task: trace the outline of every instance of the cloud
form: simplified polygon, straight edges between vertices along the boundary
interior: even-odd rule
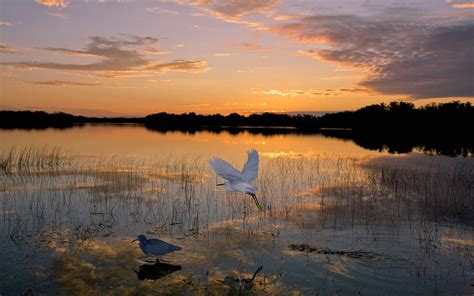
[[[465,2],[467,3],[453,4],[452,7],[455,8],[463,9],[468,8],[474,8],[474,2]]]
[[[37,81],[31,82],[32,84],[39,85],[47,86],[66,87],[72,87],[81,86],[88,87],[99,86],[103,85],[101,83],[91,82],[78,82],[70,81],[55,80],[51,81]]]
[[[151,13],[160,14],[169,14],[176,15],[180,13],[177,11],[164,9],[159,7],[154,7],[150,8],[146,8],[146,11]]]
[[[269,90],[257,90],[253,91],[254,94],[267,95],[281,96],[286,97],[307,96],[313,96],[320,95],[323,93],[313,90],[300,90],[296,89],[286,90],[271,89]]]
[[[148,70],[159,72],[166,72],[170,71],[183,72],[191,72],[195,73],[204,72],[208,70],[207,63],[201,60],[175,60],[175,61],[167,63],[154,64],[147,67],[147,71]]]
[[[148,47],[157,45],[159,39],[152,37],[140,37],[132,35],[121,35],[120,38],[110,38],[98,36],[94,36],[90,38],[90,42],[84,50],[77,50],[62,48],[43,48],[41,49],[56,54],[74,56],[92,56],[97,58],[98,60],[92,63],[85,64],[69,63],[45,62],[30,61],[24,62],[2,62],[1,64],[19,69],[48,69],[68,71],[91,72],[96,76],[109,78],[116,77],[127,77],[148,76],[170,71],[187,72],[203,72],[208,69],[205,61],[197,60],[178,60],[166,63],[157,63],[145,58],[146,54],[151,54],[164,53]],[[144,50],[137,50],[141,47],[148,48]]]
[[[153,75],[154,73],[147,71],[143,69],[139,69],[135,70],[130,70],[110,71],[102,71],[94,72],[93,75],[100,78],[118,78],[139,77],[148,77]]]
[[[233,54],[229,53],[215,53],[212,55],[220,57],[225,57],[230,56]]]
[[[17,52],[17,49],[15,48],[9,47],[4,44],[5,43],[0,43],[0,53],[13,53]]]
[[[265,26],[260,22],[247,18],[257,15],[263,15],[268,16],[274,14],[283,0],[260,0],[256,1],[240,0],[175,0],[163,1],[160,2],[171,2],[182,5],[186,5],[192,7],[197,8],[206,13],[220,20],[227,22],[246,25],[246,27],[264,30]],[[203,16],[199,13],[193,13],[192,16]]]
[[[64,20],[66,19],[66,17],[63,13],[55,12],[49,12],[48,14],[50,15],[61,19]]]
[[[239,47],[250,50],[263,50],[264,48],[263,46],[256,44],[245,42],[243,42],[239,44]]]
[[[257,1],[239,0],[197,0],[192,5],[198,6],[216,15],[235,18],[250,14],[257,13],[263,14],[268,12],[272,12],[281,2],[280,0],[261,0]]]
[[[370,93],[370,90],[363,88],[341,88],[337,90],[341,92],[360,93]]]
[[[282,15],[278,15],[273,17],[274,20],[279,21],[284,21],[296,19],[300,18],[302,16],[296,15],[288,15],[284,14]]]
[[[299,50],[297,51],[297,55],[304,56],[306,56],[317,59],[318,58],[318,54],[317,51],[313,49],[308,49],[310,50]]]
[[[35,2],[49,7],[60,8],[65,8],[69,5],[69,1],[65,0],[35,0]]]
[[[141,45],[155,44],[158,40],[151,37],[141,37],[133,36],[129,39],[120,39],[95,36],[90,38],[91,41],[85,50],[73,50],[61,48],[42,48],[45,50],[61,54],[70,55],[89,55],[96,56],[100,58],[98,62],[87,64],[70,64],[51,62],[7,62],[3,64],[15,67],[25,67],[45,69],[68,70],[93,71],[112,71],[129,70],[137,67],[146,66],[148,63],[139,52],[132,48]]]
[[[167,54],[171,53],[167,51],[163,51],[156,49],[145,49],[141,51],[143,54],[154,55],[161,55]]]
[[[413,53],[407,52],[402,58],[394,59],[390,63],[380,67],[380,72],[371,75],[367,80],[363,81],[360,85],[375,89],[380,92],[390,94],[397,94],[406,93],[415,98],[457,97],[474,96],[473,78],[474,74],[474,60],[472,56],[474,49],[474,24],[459,24],[451,26],[439,28],[432,30],[422,43],[415,43],[422,48],[417,51],[412,47]]]
[[[133,88],[136,86],[131,86],[123,84],[113,83],[88,82],[67,81],[59,80],[52,80],[48,81],[26,81],[26,83],[28,83],[40,86],[53,87],[94,87],[115,88]],[[144,86],[139,86],[142,87]]]
[[[386,15],[379,18],[367,18],[351,15],[335,15],[329,16],[313,15],[288,23],[272,26],[272,32],[292,38],[304,44],[311,45],[311,49],[297,53],[321,60],[338,63],[364,70],[367,77],[359,84],[384,94],[407,95],[415,99],[425,98],[474,96],[474,90],[472,83],[474,64],[472,57],[474,50],[474,24],[467,22],[450,23],[442,22],[423,22],[406,18],[392,18]]]
[[[127,3],[130,1],[128,0],[98,0],[99,3]]]
[[[4,27],[11,26],[11,23],[6,21],[0,21],[0,27],[6,26]]]

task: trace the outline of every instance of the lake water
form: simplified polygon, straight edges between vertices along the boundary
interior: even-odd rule
[[[81,294],[264,295],[470,295],[474,292],[474,159],[461,157],[429,156],[419,153],[395,155],[362,149],[351,141],[315,135],[277,134],[268,136],[246,132],[236,134],[204,132],[190,134],[179,132],[158,132],[134,125],[89,125],[63,130],[0,130],[0,294]],[[255,184],[259,189],[257,195],[265,210],[259,211],[249,196],[225,191],[215,185],[223,181],[210,170],[207,160],[216,155],[241,168],[246,159],[246,150],[256,148],[260,155],[260,172]],[[135,239],[140,233],[152,238],[159,238],[182,247],[182,251],[165,255],[157,265],[144,258]]]

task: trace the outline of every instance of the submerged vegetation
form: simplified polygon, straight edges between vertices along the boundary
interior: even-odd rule
[[[383,279],[388,278],[393,285],[387,294],[417,294],[421,289],[430,294],[462,293],[469,285],[471,258],[474,249],[474,191],[472,187],[474,164],[471,159],[439,157],[435,160],[420,154],[398,157],[357,157],[314,155],[310,157],[263,157],[260,174],[256,182],[265,212],[257,212],[250,198],[221,190],[205,159],[197,157],[158,156],[150,159],[104,156],[87,160],[53,147],[20,147],[1,153],[1,163],[9,163],[0,172],[0,224],[2,259],[15,257],[18,262],[16,266],[0,268],[0,292],[17,294],[25,292],[52,293],[59,290],[69,294],[157,293],[162,294],[236,294],[243,293],[268,295],[295,293],[346,294],[360,293],[379,296],[380,291],[374,281],[374,272]],[[153,267],[142,267],[135,261],[140,254],[138,246],[130,242],[137,234],[158,237],[183,247],[183,252],[167,255],[167,264]],[[26,274],[21,266],[29,266]],[[51,271],[43,266],[53,266]]]

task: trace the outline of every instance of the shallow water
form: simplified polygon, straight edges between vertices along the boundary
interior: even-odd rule
[[[158,133],[134,125],[118,126],[97,125],[63,130],[25,131],[0,131],[2,159],[15,146],[16,151],[29,151],[30,160],[14,161],[9,169],[0,173],[0,293],[8,295],[29,292],[36,294],[193,294],[236,295],[242,294],[349,295],[469,295],[473,294],[474,208],[474,164],[472,159],[426,156],[421,154],[393,155],[365,150],[351,142],[315,135],[255,135],[244,132],[236,135],[208,133],[185,134],[180,132]],[[220,156],[241,168],[249,148],[257,148],[261,157],[260,174],[256,181],[259,199],[266,209],[260,213],[249,196],[226,192],[214,185],[220,181],[207,165],[210,156]],[[162,264],[153,265],[140,259],[143,255],[134,239],[139,234],[160,238],[182,247],[183,251],[165,255]],[[51,146],[57,150],[52,162]],[[248,280],[263,265],[253,281]]]

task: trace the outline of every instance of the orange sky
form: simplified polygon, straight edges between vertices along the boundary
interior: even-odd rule
[[[391,2],[344,0],[339,1],[281,0],[246,1],[242,0],[82,1],[52,0],[22,1],[0,0],[0,108],[57,111],[88,115],[141,115],[158,112],[243,113],[270,111],[334,111],[354,109],[370,104],[402,99],[414,101],[418,105],[455,99],[474,102],[473,77],[473,3],[466,1],[404,0]]]

